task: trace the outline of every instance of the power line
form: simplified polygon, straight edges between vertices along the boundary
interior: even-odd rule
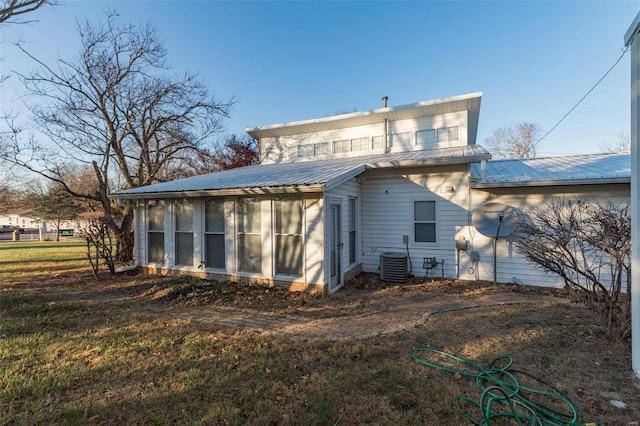
[[[626,53],[629,49],[629,47],[623,48],[623,50],[621,55],[609,69],[587,92],[558,122],[535,143],[539,143],[543,140],[556,128],[572,113],[591,92],[599,85],[616,66],[622,59]]]

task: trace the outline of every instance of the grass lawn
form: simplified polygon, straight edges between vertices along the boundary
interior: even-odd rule
[[[640,383],[631,370],[630,345],[608,343],[591,312],[580,305],[564,303],[510,305],[437,314],[409,331],[358,341],[336,342],[314,341],[235,330],[147,313],[145,306],[170,306],[178,310],[188,299],[190,307],[198,302],[185,290],[167,299],[168,289],[189,287],[184,280],[141,276],[120,276],[96,281],[91,277],[81,243],[34,243],[0,243],[0,424],[101,424],[290,425],[406,425],[410,424],[451,425],[469,424],[454,401],[460,394],[478,400],[480,391],[474,380],[430,368],[408,358],[410,347],[431,347],[484,364],[502,353],[513,356],[515,367],[548,380],[568,395],[579,407],[580,421],[619,425],[639,424],[640,418]],[[199,281],[198,292],[208,294],[202,308],[215,309],[217,303],[234,304],[255,302],[257,308],[300,313],[306,308],[312,316],[325,304],[329,310],[334,304],[349,312],[349,307],[385,293],[378,289],[355,290],[330,297],[285,297],[280,292],[255,288],[242,292],[231,284],[211,283],[222,296],[217,299],[204,291]],[[482,287],[474,283],[457,283],[446,288],[471,296]],[[103,294],[121,294],[121,298],[104,302]],[[626,402],[626,409],[612,406],[610,400]],[[409,291],[440,291],[436,285]]]

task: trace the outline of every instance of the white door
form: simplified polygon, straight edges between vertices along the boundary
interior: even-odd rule
[[[330,237],[329,235],[330,253],[329,265],[330,269],[330,286],[329,291],[332,291],[340,285],[342,281],[342,270],[341,263],[343,243],[341,237],[341,205],[338,203],[330,203],[329,220],[329,227]]]

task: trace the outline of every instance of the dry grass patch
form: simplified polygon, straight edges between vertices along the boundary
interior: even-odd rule
[[[143,313],[148,303],[156,308],[169,303],[173,310],[199,303],[205,309],[215,309],[216,303],[285,312],[294,310],[313,312],[325,309],[343,315],[373,300],[427,300],[451,293],[474,299],[494,292],[522,291],[516,287],[454,282],[417,283],[412,286],[378,283],[375,288],[359,288],[353,283],[329,298],[297,295],[286,297],[274,289],[256,288],[243,292],[236,285],[203,292],[204,282],[143,276],[122,276],[96,283],[87,271],[51,278],[23,279],[0,283],[1,308],[0,327],[0,424],[195,424],[313,425],[408,424],[455,425],[468,424],[453,400],[459,395],[478,398],[479,390],[472,379],[460,378],[416,363],[407,356],[411,347],[431,347],[484,364],[500,354],[512,355],[516,367],[544,378],[568,394],[580,406],[581,421],[600,421],[612,425],[627,425],[640,420],[640,390],[632,372],[629,345],[610,345],[591,312],[580,305],[552,302],[471,309],[434,315],[423,324],[408,331],[360,341],[328,342],[265,335]],[[627,403],[627,408],[614,408],[608,401],[615,398]],[[198,292],[222,295],[196,301]],[[225,283],[210,283],[221,288]]]

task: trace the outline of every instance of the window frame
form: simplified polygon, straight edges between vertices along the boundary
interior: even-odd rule
[[[262,240],[263,236],[262,213],[262,197],[240,197],[235,201],[236,211],[236,255],[237,271],[241,273],[252,274],[262,274],[264,265],[262,252],[264,244]],[[242,240],[242,244],[246,244],[245,238],[249,236],[259,236],[260,245],[259,250],[260,255],[258,257],[257,269],[255,270],[249,268],[243,269],[243,259],[246,253],[246,248],[241,254],[241,238]],[[242,210],[241,204],[247,200],[254,200],[258,207],[260,228],[258,232],[249,232],[244,229],[243,222],[245,217]]]
[[[358,250],[358,206],[357,197],[348,197],[348,221],[347,225],[348,229],[349,259],[349,266],[357,263],[358,258],[357,254]]]
[[[305,211],[304,198],[299,196],[291,195],[284,195],[280,196],[275,196],[272,200],[272,209],[273,239],[273,262],[274,274],[277,276],[283,276],[300,278],[304,276],[305,270]],[[279,271],[278,243],[279,237],[283,237],[288,240],[298,240],[300,245],[299,249],[300,257],[300,272],[293,274]],[[300,209],[300,224],[299,233],[281,232],[283,229],[279,230],[278,209],[278,201],[291,201],[298,202]]]
[[[431,198],[420,198],[412,200],[412,222],[413,240],[414,244],[434,246],[439,244],[439,203],[437,199]],[[432,220],[422,220],[418,221],[416,218],[416,204],[421,202],[428,202],[433,203],[434,207],[434,212],[435,218]],[[418,241],[416,233],[416,224],[429,224],[434,223],[434,241]]]
[[[165,238],[165,231],[166,203],[164,199],[153,199],[147,201],[145,208],[146,214],[147,242],[146,247],[147,251],[146,256],[148,264],[161,265],[165,264],[166,255]],[[161,228],[156,229],[151,227],[152,223],[150,214],[151,208],[152,210],[151,204],[157,202],[162,209],[162,215]],[[157,236],[161,236],[162,244],[162,261],[158,261],[152,258],[151,254],[152,254],[151,246],[152,240],[151,235]]]
[[[395,149],[408,148],[412,146],[411,141],[411,132],[409,131],[407,132],[401,132],[389,134],[389,149]],[[405,140],[406,137],[406,142]]]
[[[174,242],[174,266],[181,266],[192,267],[194,266],[195,252],[195,231],[195,225],[194,221],[195,217],[195,204],[193,200],[188,198],[178,198],[173,200],[172,205],[173,209],[172,213],[173,220]],[[179,220],[178,211],[178,203],[189,203],[191,207],[190,229],[178,229]],[[179,249],[184,248],[178,245],[179,237],[190,236],[191,243],[190,252],[190,262],[184,263],[179,254]]]
[[[227,226],[226,215],[226,200],[222,197],[207,197],[203,199],[202,207],[203,211],[202,219],[203,221],[202,231],[204,236],[203,239],[204,256],[206,269],[214,269],[224,271],[226,271],[226,230]],[[222,204],[222,230],[208,230],[207,212],[207,208],[210,202],[218,202]],[[221,236],[223,244],[222,247],[221,259],[217,259],[222,261],[222,266],[213,265],[209,265],[209,236]],[[216,253],[218,256],[220,253]]]
[[[371,150],[384,150],[384,135],[377,135],[371,137],[371,141],[370,146],[371,146]],[[377,147],[376,144],[380,144]]]

